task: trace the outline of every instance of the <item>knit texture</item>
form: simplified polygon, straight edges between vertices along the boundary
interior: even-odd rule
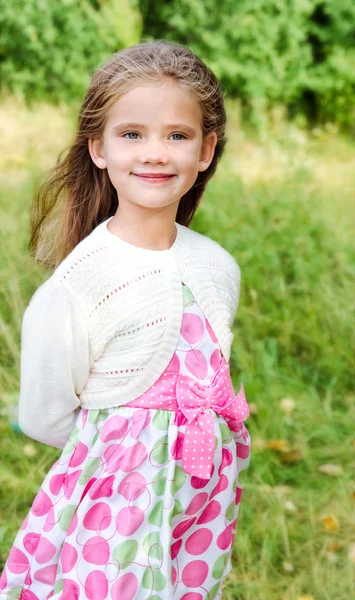
[[[20,427],[31,437],[60,448],[64,446],[72,428],[78,408],[99,409],[126,404],[142,394],[153,385],[168,365],[174,353],[179,336],[183,311],[182,282],[189,287],[216,334],[223,355],[228,363],[233,336],[231,329],[239,299],[240,271],[235,259],[214,240],[176,223],[177,235],[174,244],[167,250],[148,250],[125,242],[106,228],[111,217],[100,224],[83,240],[73,250],[57,268],[48,280],[37,289],[25,312],[22,325],[19,417]]]

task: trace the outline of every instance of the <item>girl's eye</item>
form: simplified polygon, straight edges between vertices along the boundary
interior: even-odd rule
[[[186,136],[182,134],[178,133],[174,133],[174,134],[171,135],[174,136],[180,136],[180,138],[178,138],[178,139],[186,139]],[[176,140],[177,142],[177,139],[177,138],[175,138],[174,142]]]
[[[123,137],[129,136],[131,136],[127,138],[130,139],[137,139],[137,137],[130,137],[132,136],[138,136],[139,134],[135,132],[128,132],[124,134]]]

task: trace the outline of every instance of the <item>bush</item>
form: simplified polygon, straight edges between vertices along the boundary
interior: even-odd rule
[[[120,1],[119,6],[112,0],[102,3],[71,0],[11,0],[0,0],[0,78],[2,90],[6,89],[12,92],[19,92],[29,99],[49,97],[56,100],[66,100],[75,98],[82,94],[88,82],[90,72],[111,53],[139,40],[139,20],[135,11],[125,1]]]
[[[248,108],[255,112],[280,104],[288,105],[291,113],[305,112],[310,120],[333,120],[345,125],[352,125],[354,114],[351,108],[355,102],[355,5],[352,0],[345,0],[340,3],[335,0],[248,0],[191,0],[172,0],[168,4],[163,0],[136,0],[143,17],[143,38],[148,39],[161,37],[188,45],[207,62],[220,78],[227,94],[232,97],[239,97]]]

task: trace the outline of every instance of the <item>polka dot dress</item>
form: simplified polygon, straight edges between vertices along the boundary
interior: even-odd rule
[[[220,400],[233,388],[213,330],[187,287],[183,286],[184,309],[178,345],[168,367],[155,384],[141,396],[128,404],[101,410],[81,410],[69,439],[60,456],[47,475],[15,539],[0,579],[0,600],[48,600],[212,600],[222,598],[222,582],[231,569],[231,554],[236,531],[239,506],[242,492],[238,474],[249,465],[250,437],[242,419],[233,423],[211,408],[211,399],[206,403],[212,384],[218,386]],[[233,406],[245,410],[237,397]]]

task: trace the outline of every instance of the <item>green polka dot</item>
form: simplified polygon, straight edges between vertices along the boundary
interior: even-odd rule
[[[77,508],[76,505],[67,505],[63,510],[59,512],[59,524],[61,529],[66,532],[69,528]]]
[[[116,560],[118,564],[116,565],[122,570],[129,566],[134,560],[136,556],[138,549],[138,542],[135,540],[128,540],[119,544],[114,548],[113,552],[113,556]]]
[[[168,435],[165,435],[156,442],[152,451],[152,457],[155,462],[160,465],[167,463],[169,458],[168,439]]]
[[[158,527],[161,527],[163,522],[163,509],[164,505],[163,500],[161,500],[156,503],[154,507],[150,513],[148,520],[149,523]]]
[[[226,554],[221,555],[214,563],[212,571],[212,575],[215,579],[219,579],[221,578],[227,564],[229,553],[224,553]]]
[[[224,445],[230,443],[232,440],[232,435],[230,430],[227,424],[225,423],[219,423],[222,441],[223,446]]]
[[[166,481],[168,469],[166,468],[165,468],[161,470],[153,477],[152,484],[152,488],[154,492],[157,496],[160,496],[164,494],[165,489],[166,485]]]
[[[185,484],[186,478],[186,474],[180,466],[176,466],[175,470],[174,479],[171,483],[171,494],[174,496],[177,491]]]
[[[145,571],[142,580],[142,588],[157,591],[162,591],[166,586],[166,579],[164,575],[157,568],[151,568],[147,567]]]

